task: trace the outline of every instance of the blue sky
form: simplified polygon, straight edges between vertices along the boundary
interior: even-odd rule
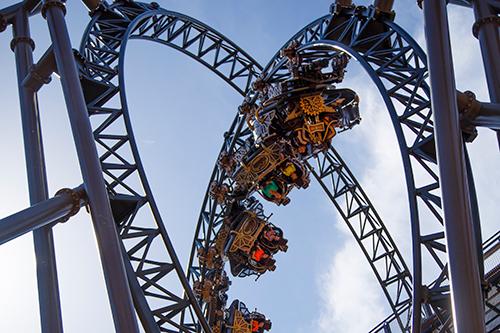
[[[182,262],[187,262],[197,217],[210,174],[222,141],[222,134],[229,126],[242,98],[222,81],[199,64],[171,49],[151,43],[131,41],[126,58],[126,76],[127,94],[135,133],[148,177],[167,228]],[[277,256],[277,271],[262,276],[257,283],[250,279],[234,279],[229,298],[240,298],[251,309],[256,307],[272,319],[274,332],[366,332],[388,313],[383,296],[359,249],[354,243],[334,209],[316,184],[309,188],[292,192],[292,204],[283,209],[267,205],[267,212],[274,212],[272,222],[284,228],[290,247],[288,252]],[[405,188],[397,143],[382,102],[365,75],[354,62],[349,65],[345,86],[355,89],[361,97],[362,125],[336,138],[336,145],[364,187],[409,262],[410,238]],[[223,0],[165,1],[158,1],[164,8],[189,15],[210,25],[230,38],[261,63],[265,64],[285,41],[303,26],[328,12],[330,1],[260,0],[249,2]],[[67,223],[55,227],[55,236],[65,332],[112,332],[113,328],[91,224],[87,214],[83,212]],[[11,34],[9,29],[0,35],[0,61],[2,113],[0,151],[4,157],[0,167],[0,218],[28,206],[28,199],[14,62],[9,46]],[[0,332],[39,332],[39,324],[32,236],[27,235],[0,247],[0,262],[3,268],[0,278]],[[63,187],[72,187],[82,183],[58,79],[54,79],[51,85],[44,87],[39,96],[50,190],[51,195]],[[500,185],[498,152],[492,131],[481,130],[479,137],[470,147],[479,195],[484,235],[490,235],[498,228],[496,204],[500,195],[492,184]],[[481,100],[487,99],[478,45],[471,33],[472,15],[466,10],[452,6],[450,14],[457,87],[474,91]],[[421,43],[423,31],[422,13],[413,1],[396,2],[396,21]],[[78,48],[88,17],[83,5],[75,0],[68,2],[67,20],[74,47]],[[49,45],[46,23],[40,16],[31,20],[32,35],[36,43],[35,58],[39,57]],[[16,1],[2,1],[3,7]]]

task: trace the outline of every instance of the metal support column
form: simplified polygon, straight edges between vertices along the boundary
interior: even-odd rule
[[[160,329],[158,324],[156,322],[154,316],[150,307],[146,299],[143,291],[138,281],[130,260],[128,258],[127,252],[125,248],[122,243],[122,248],[124,260],[125,265],[128,277],[132,295],[137,314],[141,322],[143,328],[146,333],[160,333]]]
[[[474,10],[476,21],[473,27],[473,32],[479,40],[488,87],[490,99],[492,103],[500,103],[500,38],[498,18],[493,12],[487,0],[473,0],[472,3]],[[497,138],[500,146],[500,131],[497,131]]]
[[[425,34],[428,53],[428,59],[431,89],[431,98],[433,114],[435,125],[435,132],[442,198],[451,292],[452,306],[455,330],[459,333],[484,332],[485,328],[484,319],[484,305],[482,301],[475,234],[467,178],[463,145],[458,116],[456,91],[454,79],[447,13],[445,0],[436,0],[432,1],[424,1]]]
[[[44,157],[37,98],[34,91],[23,86],[22,82],[29,73],[33,62],[33,52],[34,44],[30,37],[28,15],[21,7],[16,13],[13,24],[13,38],[11,46],[15,54],[19,93],[27,173],[30,202],[31,206],[48,198],[48,192]],[[62,333],[63,331],[56,262],[52,229],[50,225],[34,230],[33,235],[36,260],[38,290],[41,327],[42,332],[51,333]]]
[[[64,16],[65,12],[65,4],[59,0],[44,0],[42,11],[47,20],[59,74],[72,129],[81,171],[91,210],[91,214],[98,246],[116,331],[122,333],[138,333],[137,323],[117,232],[104,182],[84,97],[70,41]]]

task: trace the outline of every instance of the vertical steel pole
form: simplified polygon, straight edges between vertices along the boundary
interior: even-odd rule
[[[54,53],[72,129],[81,171],[91,210],[91,214],[98,246],[116,331],[122,333],[138,333],[138,327],[137,323],[117,232],[104,182],[84,97],[65,21],[65,4],[59,0],[44,0],[42,11],[47,20],[53,46]]]
[[[472,3],[474,10],[476,21],[473,29],[479,40],[488,87],[490,99],[492,103],[500,103],[500,37],[498,19],[493,19],[496,17],[487,1],[488,0],[473,0]],[[497,138],[500,145],[500,131],[497,131]]]
[[[471,210],[474,223],[474,231],[476,242],[476,248],[478,260],[478,265],[479,275],[482,282],[484,278],[484,262],[482,244],[482,232],[480,220],[479,206],[477,198],[477,194],[470,159],[466,148],[464,151],[465,155],[465,159],[467,171],[467,178],[469,186],[470,194],[471,206]]]
[[[463,145],[458,117],[456,91],[454,77],[445,0],[425,0],[424,4],[425,34],[428,53],[428,60],[430,77],[432,110],[435,123],[435,132],[442,198],[451,290],[452,306],[455,330],[459,333],[485,332],[484,315],[484,305],[482,301],[480,280],[475,236],[467,178]]]
[[[13,25],[13,38],[11,46],[15,54],[23,132],[25,154],[30,201],[31,205],[46,200],[48,196],[47,182],[38,107],[36,93],[22,85],[23,80],[29,72],[33,62],[32,48],[34,44],[30,37],[28,14],[21,8],[17,13]],[[63,333],[61,309],[59,294],[56,263],[52,229],[50,226],[45,226],[33,232],[36,261],[40,316],[42,332],[51,333]]]

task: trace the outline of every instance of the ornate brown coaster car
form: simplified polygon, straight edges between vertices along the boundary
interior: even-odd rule
[[[262,333],[270,330],[272,325],[271,321],[262,314],[256,311],[250,312],[244,304],[238,300],[234,300],[226,313],[226,323],[224,333]]]

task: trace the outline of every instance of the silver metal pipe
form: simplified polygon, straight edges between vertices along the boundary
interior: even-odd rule
[[[500,104],[488,103],[481,103],[481,107],[478,116],[472,121],[475,126],[487,127],[499,131],[500,129]]]
[[[116,227],[112,213],[108,195],[106,189],[84,97],[64,16],[65,12],[64,2],[57,0],[44,0],[44,6],[41,11],[46,17],[52,42],[55,57],[71,125],[82,175],[91,210],[91,214],[98,246],[116,331],[122,333],[139,333],[138,326],[135,314]]]
[[[28,13],[21,7],[16,13],[13,23],[13,38],[11,46],[15,54],[21,114],[26,165],[30,200],[31,206],[48,199],[48,190],[40,122],[37,97],[34,90],[24,87],[22,82],[29,72],[33,64],[33,53],[34,43],[30,37]],[[38,290],[41,328],[43,333],[62,333],[63,331],[56,262],[53,235],[51,227],[47,226],[34,231],[33,236],[36,259]]]
[[[430,79],[432,108],[435,125],[435,133],[442,199],[450,281],[452,307],[455,331],[459,333],[484,332],[485,328],[484,317],[484,305],[482,301],[481,281],[479,271],[475,233],[471,206],[469,186],[467,180],[466,165],[457,108],[457,100],[449,35],[449,31],[445,0],[435,0],[433,1],[424,1],[423,7],[425,23],[425,34],[428,53],[428,60]]]
[[[71,191],[65,191],[55,195],[54,197],[36,204],[19,212],[4,218],[0,220],[0,245],[31,231],[34,231],[55,223],[59,220],[73,214],[78,209],[86,203],[86,196],[82,186]],[[53,326],[54,331],[50,332],[57,332],[58,328]],[[41,327],[45,331],[46,325]],[[52,304],[49,308],[53,308]],[[48,308],[43,311],[48,311]]]
[[[476,20],[476,22],[473,27],[473,31],[479,40],[483,61],[490,99],[492,103],[500,103],[500,35],[498,21],[498,17],[493,11],[487,0],[471,0]],[[500,131],[497,131],[497,139],[500,146]]]

